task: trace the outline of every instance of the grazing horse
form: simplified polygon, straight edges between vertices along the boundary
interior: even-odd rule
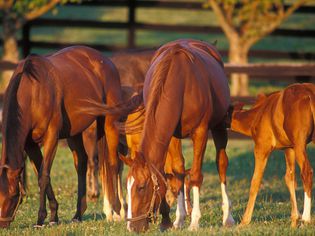
[[[223,63],[217,50],[212,45],[196,40],[177,40],[161,47],[155,54],[151,62],[151,66],[145,78],[143,94],[146,112],[140,147],[136,157],[132,163],[127,179],[128,203],[128,223],[127,228],[138,232],[147,229],[149,222],[159,208],[162,215],[161,229],[171,227],[169,208],[166,203],[165,198],[167,186],[163,173],[166,160],[166,155],[172,136],[179,138],[191,136],[194,148],[194,157],[192,167],[190,171],[190,182],[194,194],[194,198],[190,229],[197,229],[199,225],[200,212],[199,205],[199,190],[203,179],[201,169],[208,136],[208,129],[212,131],[217,153],[217,163],[221,184],[223,200],[224,224],[234,224],[229,208],[229,203],[226,191],[226,171],[228,164],[228,160],[225,150],[227,139],[227,132],[224,124],[230,102],[228,82],[223,69]],[[180,173],[185,173],[184,167]],[[180,210],[181,215],[186,211]],[[183,187],[180,194],[183,194]]]
[[[86,208],[86,180],[87,156],[83,146],[82,137],[82,132],[96,120],[99,154],[102,166],[105,160],[111,165],[103,167],[111,177],[117,175],[115,163],[117,159],[117,149],[119,134],[113,123],[118,118],[114,115],[102,117],[79,113],[80,107],[84,105],[84,100],[88,99],[111,106],[121,103],[122,99],[119,75],[113,63],[96,50],[82,46],[74,46],[62,50],[48,56],[31,55],[19,63],[14,73],[4,97],[2,136],[2,155],[0,163],[0,227],[7,227],[13,219],[21,199],[21,184],[20,175],[25,166],[24,150],[26,152],[35,166],[38,176],[38,181],[40,192],[40,205],[38,215],[37,225],[42,226],[47,215],[46,206],[46,196],[48,197],[51,213],[50,224],[58,222],[58,205],[52,187],[50,179],[50,171],[57,147],[58,139],[66,138],[73,153],[75,165],[78,176],[78,189],[77,208],[73,221],[80,221]],[[115,180],[111,184],[108,182],[112,202],[115,202]],[[120,206],[118,201],[115,211],[119,211]],[[44,146],[44,154],[41,153],[40,146]]]
[[[168,148],[164,169],[166,176],[167,187],[166,200],[170,207],[178,196],[176,215],[176,219],[173,225],[176,228],[181,228],[183,225],[186,212],[179,212],[185,208],[180,205],[184,203],[184,194],[179,194],[182,187],[182,183],[184,176],[183,170],[185,166],[184,159],[182,152],[181,140],[174,137],[172,137]],[[136,158],[140,143],[141,143],[141,135],[142,127],[144,120],[144,110],[139,110],[139,111],[129,114],[126,120],[127,127],[123,127],[127,130],[126,137],[126,142],[128,147],[131,160],[123,156],[120,157],[127,163],[131,163]],[[189,200],[186,203],[189,213],[191,209]],[[137,130],[133,130],[128,127],[136,127]]]
[[[315,142],[315,84],[294,84],[279,92],[275,92],[267,96],[261,95],[251,109],[245,110],[240,106],[235,106],[231,116],[231,129],[235,131],[246,135],[252,137],[255,143],[254,153],[255,155],[255,168],[251,183],[248,203],[242,220],[241,225],[246,225],[250,223],[256,198],[267,162],[269,155],[273,150],[280,149],[285,151],[286,167],[285,181],[290,193],[292,207],[291,214],[291,226],[295,227],[300,216],[297,205],[295,191],[295,159],[300,167],[304,191],[304,210],[301,221],[310,222],[311,218],[311,196],[313,171],[307,156],[306,145],[311,141]]]

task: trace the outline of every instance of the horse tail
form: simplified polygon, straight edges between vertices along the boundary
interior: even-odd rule
[[[315,96],[314,94],[310,94],[309,96],[310,100],[310,106],[312,114],[313,120],[313,129],[312,136],[312,140],[315,144]]]
[[[114,106],[109,106],[105,104],[97,102],[93,100],[89,99],[82,100],[82,102],[86,104],[86,106],[81,107],[83,108],[78,109],[78,112],[88,114],[94,116],[116,115],[119,116],[126,116],[129,114],[137,111],[143,107],[143,99],[142,92],[138,94],[137,94],[132,97],[127,101],[122,103],[120,103]]]

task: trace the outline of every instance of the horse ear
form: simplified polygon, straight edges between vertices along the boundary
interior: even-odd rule
[[[129,166],[130,168],[132,166],[133,162],[133,160],[132,159],[128,157],[123,155],[124,154],[119,153],[119,157],[124,163],[125,164]]]

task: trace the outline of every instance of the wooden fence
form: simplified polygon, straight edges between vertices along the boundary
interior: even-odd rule
[[[138,8],[154,8],[173,9],[174,12],[180,9],[204,11],[210,11],[210,9],[205,9],[202,2],[169,1],[149,0],[102,0],[84,1],[79,5],[73,3],[67,4],[78,7],[82,6],[105,7],[124,7],[128,9],[128,18],[126,22],[110,22],[90,20],[49,19],[45,18],[41,18],[27,23],[22,30],[22,37],[19,43],[22,49],[24,57],[28,55],[34,47],[42,49],[58,49],[72,45],[71,43],[63,42],[50,42],[36,41],[31,39],[31,31],[37,27],[64,27],[81,28],[104,29],[119,29],[128,31],[128,39],[125,45],[104,44],[82,43],[79,42],[75,44],[85,44],[102,51],[108,51],[112,52],[130,49],[141,49],[136,42],[136,31],[139,30],[177,32],[183,32],[209,34],[216,33],[222,34],[221,27],[193,25],[182,25],[154,24],[137,21],[136,13]],[[225,64],[226,74],[235,73],[246,73],[257,78],[269,81],[271,76],[279,80],[289,80],[293,81],[297,78],[306,79],[313,82],[315,78],[315,63],[293,63],[270,64],[260,63],[241,65]],[[281,59],[302,59],[311,61],[315,59],[315,52],[300,52],[293,50],[288,51],[264,50],[251,50],[249,54],[250,57]],[[305,38],[315,38],[315,30],[303,29],[283,29],[281,28],[274,31],[270,36],[277,36]],[[298,9],[295,14],[315,14],[315,6],[306,6]],[[245,102],[247,104],[252,103],[256,99],[253,97],[233,97],[232,100]],[[0,62],[0,70],[16,68],[14,64],[5,62]],[[232,134],[232,138],[243,138],[244,136]],[[223,56],[227,56],[227,51],[220,51]],[[3,95],[0,95],[0,104],[2,101]]]
[[[114,51],[140,47],[136,43],[136,31],[140,29],[150,31],[183,32],[209,34],[217,33],[221,34],[223,33],[220,27],[211,26],[189,25],[182,25],[154,24],[143,22],[138,22],[136,19],[137,9],[143,8],[148,9],[167,9],[174,10],[174,15],[179,10],[187,10],[210,11],[204,7],[202,2],[169,1],[149,0],[98,0],[88,1],[84,0],[80,5],[73,3],[67,5],[79,7],[81,6],[104,7],[123,7],[128,9],[128,20],[125,22],[111,21],[109,22],[105,21],[87,20],[55,19],[40,18],[30,22],[23,27],[20,43],[23,49],[23,53],[24,57],[30,53],[33,47],[45,49],[59,49],[71,45],[66,42],[59,43],[53,42],[47,42],[31,40],[31,30],[37,27],[63,27],[80,28],[103,29],[115,29],[128,30],[128,40],[125,45],[103,44],[95,44],[89,43],[90,46],[102,51]],[[303,59],[310,60],[315,59],[315,53],[309,52],[298,52],[293,50],[287,52],[272,50],[251,50],[250,57],[268,58]],[[271,35],[273,36],[296,37],[315,38],[315,30],[305,29],[280,29],[274,31]],[[305,6],[298,9],[295,14],[315,14],[315,6]],[[223,56],[227,55],[227,51],[221,51]],[[86,44],[84,42],[76,44]]]

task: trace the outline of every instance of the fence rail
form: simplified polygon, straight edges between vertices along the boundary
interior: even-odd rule
[[[119,29],[128,31],[128,40],[125,45],[97,44],[82,42],[78,42],[75,44],[84,44],[103,51],[109,51],[124,50],[132,48],[140,48],[136,43],[136,31],[140,29],[150,31],[181,32],[207,34],[223,34],[220,27],[208,25],[176,25],[140,22],[136,20],[137,9],[142,8],[147,8],[156,9],[158,8],[178,10],[178,9],[187,10],[212,11],[203,6],[203,2],[169,1],[163,1],[155,0],[151,1],[143,0],[96,0],[92,1],[82,1],[81,4],[69,3],[68,5],[72,7],[88,6],[101,7],[121,7],[128,8],[128,18],[126,22],[89,20],[53,19],[42,18],[34,20],[25,25],[23,29],[21,44],[24,57],[28,55],[33,47],[44,49],[59,49],[73,44],[66,42],[59,42],[35,41],[31,39],[31,30],[38,27],[61,27],[107,29]],[[301,52],[293,51],[287,52],[272,50],[252,50],[249,55],[251,57],[283,59],[298,59],[311,60],[315,59],[315,53],[311,52]],[[315,38],[315,30],[311,29],[289,29],[281,28],[274,31],[271,36]],[[315,14],[315,6],[303,6],[297,10],[295,14]],[[228,55],[225,50],[222,55]]]

